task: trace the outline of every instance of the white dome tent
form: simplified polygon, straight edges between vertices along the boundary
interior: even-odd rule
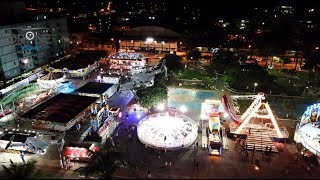
[[[137,130],[138,137],[140,141],[150,147],[171,150],[182,149],[180,148],[188,147],[196,141],[198,133],[198,128],[197,123],[190,118],[184,115],[180,114],[169,115],[168,111],[163,113],[159,113],[148,116],[141,120],[138,125]]]

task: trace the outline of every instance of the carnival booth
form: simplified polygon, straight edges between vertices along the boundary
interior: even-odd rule
[[[94,157],[94,152],[99,152],[101,147],[93,143],[73,143],[73,142],[68,145],[70,146],[66,146],[64,152],[64,156],[68,157],[71,161],[90,162]]]
[[[54,70],[50,69],[49,68],[49,73],[46,75],[38,79],[37,82],[41,88],[47,89],[51,89],[59,93],[68,93],[73,92],[76,88],[76,87],[72,82],[68,81],[65,80],[65,76],[60,72],[54,72]]]
[[[145,67],[146,63],[146,57],[141,53],[130,52],[122,50],[119,50],[119,52],[113,52],[108,56],[107,61],[108,61],[110,65],[110,69],[119,69],[130,70],[139,67]]]

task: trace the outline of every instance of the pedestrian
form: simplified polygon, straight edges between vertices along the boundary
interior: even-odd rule
[[[196,144],[197,149],[198,149],[198,145],[199,145],[197,141]]]
[[[22,160],[24,164],[26,163],[24,157],[24,152],[22,151],[20,151],[20,155]]]
[[[147,172],[147,178],[150,179],[151,177],[151,171],[149,169]]]

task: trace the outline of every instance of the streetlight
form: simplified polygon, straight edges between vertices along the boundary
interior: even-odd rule
[[[224,89],[218,90],[220,89],[217,89],[219,98],[221,98],[224,91]]]
[[[153,43],[154,42],[154,38],[150,37],[149,36],[146,40],[146,42],[148,46],[147,45],[148,52],[148,56],[149,58],[150,51],[149,47],[150,43]]]
[[[255,91],[257,84],[258,86],[258,83],[254,83],[254,93],[255,95]]]
[[[187,107],[185,106],[181,106],[180,109],[181,112],[183,113],[187,112]]]
[[[115,48],[115,43],[114,38],[111,38],[112,44],[112,48]]]
[[[162,103],[161,103],[157,105],[157,110],[162,111],[165,109],[165,105]]]
[[[306,90],[310,87],[307,86],[304,90],[302,94],[302,96],[306,96],[305,95]]]

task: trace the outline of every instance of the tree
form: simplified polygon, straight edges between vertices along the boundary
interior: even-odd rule
[[[193,62],[198,62],[198,60],[199,60],[201,56],[201,52],[197,49],[192,49],[194,50],[189,51],[187,55],[187,59],[192,61]]]
[[[2,174],[4,174],[4,177],[7,179],[31,179],[35,173],[36,169],[35,165],[36,161],[29,161],[26,163],[13,163],[13,162],[10,158],[10,166],[8,167],[7,168],[4,164],[3,167]]]
[[[248,55],[242,54],[238,56],[238,61],[242,64],[244,64],[247,59],[248,59],[247,56]]]
[[[305,63],[304,68],[309,70],[309,78],[311,77],[312,73],[313,70],[317,70],[316,69],[320,64],[320,53],[313,51],[315,52],[307,53],[306,52]]]
[[[230,87],[239,91],[248,91],[252,90],[254,83],[258,83],[259,84],[258,89],[262,89],[266,92],[269,92],[271,89],[273,93],[278,91],[278,90],[275,83],[274,82],[272,77],[267,74],[269,73],[260,66],[255,64],[251,64],[253,65],[243,65],[239,67],[237,66],[233,66],[235,67],[229,69],[224,78],[225,82],[229,84]]]
[[[285,64],[287,64],[291,63],[291,59],[286,57],[282,57],[284,58],[280,58],[279,62],[283,63],[282,64],[282,68]]]
[[[163,60],[166,60],[166,64],[165,64],[169,72],[177,72],[183,68],[182,61],[182,57],[172,54],[166,54],[163,58],[159,63],[160,66]]]
[[[137,91],[137,95],[140,99],[142,106],[149,109],[150,108],[160,102],[162,102],[168,98],[168,95],[167,84],[165,80],[161,75],[157,75],[155,78],[153,87],[149,87],[145,89],[139,90]]]
[[[237,59],[231,51],[226,51],[220,50],[217,54],[216,56],[207,68],[208,73],[213,73],[216,71],[223,73],[229,69],[236,65],[239,65],[239,63]]]
[[[124,160],[123,155],[123,154],[112,147],[108,148],[110,149],[100,151],[95,153],[95,159],[86,166],[80,167],[73,171],[77,175],[84,175],[87,179],[89,176],[93,176],[99,178],[107,179],[111,179],[113,174],[119,166],[120,167],[128,167],[128,163]]]

